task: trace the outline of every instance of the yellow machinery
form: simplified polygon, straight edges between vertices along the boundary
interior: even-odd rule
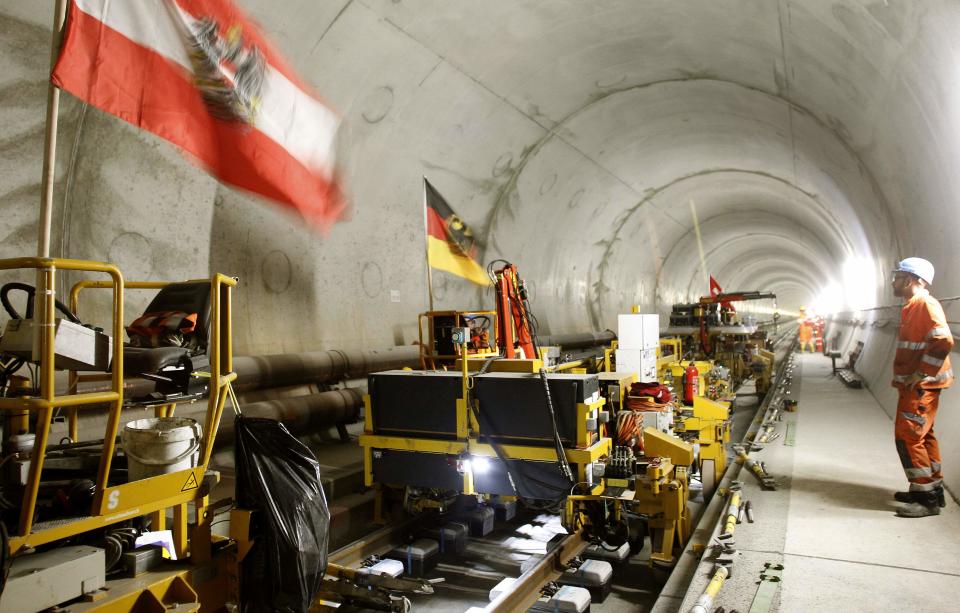
[[[750,367],[754,374],[757,395],[762,398],[770,390],[774,369],[774,353],[761,348],[758,348],[752,355]]]
[[[461,346],[450,339],[450,331],[454,329],[467,329],[471,332],[466,351],[470,357],[481,358],[498,354],[495,339],[497,324],[497,313],[493,311],[450,311],[432,311],[420,314],[418,320],[419,340],[421,368],[436,368],[453,363],[461,357]]]
[[[582,531],[587,539],[614,545],[639,538],[629,518],[641,524],[639,539],[649,533],[656,549],[651,562],[668,565],[689,537],[688,494],[688,467],[694,463],[693,445],[649,428],[646,456],[635,456],[632,448],[616,447],[606,428],[611,427],[610,412],[620,411],[635,374],[605,373],[598,375],[535,372],[539,364],[526,360],[494,360],[473,358],[458,362],[459,373],[439,371],[391,371],[371,374],[365,404],[365,430],[359,440],[364,452],[365,483],[384,491],[402,491],[406,510],[416,512],[429,508],[447,508],[459,494],[516,498],[541,504],[552,503],[562,509],[566,527]],[[549,425],[545,404],[550,404],[556,420],[555,433]],[[570,469],[570,479],[564,478],[558,447]],[[552,400],[546,403],[544,388],[549,387]]]
[[[615,344],[605,351],[603,359],[589,358],[544,369],[542,359],[524,359],[538,354],[536,329],[522,281],[505,283],[509,272],[516,280],[516,268],[508,263],[497,276],[496,326],[486,312],[500,355],[487,355],[494,344],[476,342],[476,326],[461,312],[430,313],[420,316],[432,331],[425,348],[424,370],[372,373],[368,379],[364,431],[358,442],[363,449],[365,485],[377,487],[378,507],[382,511],[384,495],[401,494],[405,508],[414,513],[430,508],[447,509],[460,495],[513,498],[540,508],[559,509],[569,529],[580,530],[588,540],[614,546],[651,534],[656,550],[652,562],[668,565],[689,537],[688,498],[688,469],[694,462],[693,445],[651,428],[648,448],[644,451],[641,431],[625,399],[637,374],[609,372]],[[626,436],[620,445],[618,414],[623,412]],[[435,339],[443,339],[447,349],[438,349]]]
[[[232,363],[230,293],[237,280],[219,274],[207,281],[210,311],[209,342],[209,372],[189,374],[207,378],[209,389],[198,462],[191,468],[129,482],[118,471],[116,442],[124,404],[124,378],[123,311],[125,288],[162,288],[166,283],[126,283],[118,269],[112,265],[87,261],[40,258],[0,259],[0,270],[34,269],[39,272],[38,312],[32,322],[39,331],[39,378],[20,391],[0,398],[0,409],[5,413],[5,438],[14,433],[35,437],[31,453],[17,455],[16,462],[28,455],[29,469],[21,491],[18,517],[7,520],[3,547],[14,562],[36,550],[55,551],[55,544],[68,538],[74,544],[109,536],[110,530],[146,516],[152,518],[152,530],[163,529],[169,511],[174,519],[169,527],[179,563],[170,563],[163,572],[150,572],[145,579],[126,582],[119,588],[87,595],[90,602],[72,610],[106,610],[110,611],[161,610],[178,604],[195,611],[199,602],[213,610],[222,607],[233,595],[226,555],[213,555],[220,539],[211,535],[211,524],[218,505],[210,503],[209,494],[220,475],[207,470],[230,382],[236,378]],[[65,308],[54,300],[57,274],[65,271],[99,273],[110,279],[101,281],[80,281],[70,293],[74,312],[82,288],[106,288],[112,292],[112,343],[109,375],[82,375],[71,373],[71,392],[58,396],[55,387],[55,364],[60,358],[60,329],[55,310]],[[48,487],[42,479],[47,464],[55,465],[67,449],[100,445],[99,466],[92,476],[87,507],[37,521],[40,492]],[[97,405],[108,407],[102,441],[78,441],[77,413]],[[48,446],[55,411],[66,410],[70,436],[67,444]],[[108,379],[109,391],[77,392],[78,382]],[[173,416],[177,401],[169,400],[155,404],[156,416]]]
[[[503,415],[515,429],[505,434],[491,432],[492,421],[481,425],[485,415],[494,415],[495,407],[483,405],[475,412],[467,402],[477,384],[478,371],[469,371],[472,360],[458,362],[461,372],[392,371],[371,374],[370,393],[365,396],[365,430],[358,440],[364,452],[365,483],[368,487],[377,483],[415,489],[429,498],[431,491],[452,490],[461,494],[493,494],[509,496],[516,492],[503,489],[506,473],[502,468],[498,479],[491,479],[491,464],[518,461],[540,469],[558,462],[557,449],[542,430],[543,420],[535,418],[525,423],[523,413],[515,413],[512,405]],[[578,483],[592,484],[591,465],[609,455],[612,442],[599,434],[600,414],[606,400],[597,393],[566,404],[564,456]],[[490,387],[490,396],[512,402],[511,393],[519,390],[525,397],[541,385],[533,370],[538,369],[539,360],[504,360],[490,361],[491,368],[479,387]],[[551,381],[580,383],[590,377],[585,375],[551,374]],[[429,402],[428,408],[406,402],[410,399]],[[602,485],[590,485],[591,492],[602,491]],[[529,408],[530,413],[542,410],[542,405]]]
[[[627,399],[632,385],[638,381],[637,373],[609,372],[600,372],[598,375],[601,396],[605,398],[611,414],[617,414],[622,409],[627,407]]]
[[[675,433],[684,440],[697,444],[699,448],[697,461],[703,485],[704,497],[708,497],[716,487],[726,469],[727,456],[726,445],[730,442],[731,424],[729,417],[729,403],[711,400],[701,396],[694,398],[694,406],[682,408],[674,426]]]
[[[117,267],[99,262],[42,258],[0,259],[0,270],[37,270],[40,291],[14,282],[15,288],[37,296],[38,313],[31,319],[14,313],[0,342],[4,394],[0,398],[5,440],[32,441],[32,446],[4,457],[0,502],[19,502],[19,506],[3,505],[2,553],[9,570],[2,586],[2,611],[30,611],[67,603],[72,612],[218,611],[240,602],[242,566],[262,522],[254,511],[235,507],[231,497],[211,502],[211,492],[220,475],[208,469],[224,407],[234,381],[231,332],[231,291],[238,281],[218,273],[210,279],[184,282],[126,282]],[[117,437],[124,408],[151,407],[156,418],[173,417],[178,404],[206,399],[201,433],[188,453],[196,453],[192,467],[131,481],[123,463],[133,455],[118,453]],[[141,320],[152,319],[151,312],[171,313],[178,300],[189,300],[187,309],[200,305],[195,328],[181,345],[123,345],[124,296],[127,289],[160,289]],[[327,574],[318,597],[403,611],[410,603],[393,595],[398,592],[431,592],[423,581],[367,577],[355,584],[353,571],[328,563]],[[112,293],[111,338],[79,323],[76,313],[82,291],[96,287]],[[134,548],[134,538],[148,528],[151,533],[169,529],[176,561],[160,559],[148,550]],[[107,405],[103,439],[81,441],[77,412]],[[107,275],[107,280],[81,280],[71,290],[69,307],[54,299],[57,275],[65,271]],[[132,401],[125,396],[124,377],[129,374],[156,382],[156,391]],[[76,336],[94,340],[79,349],[104,350],[103,360],[88,368],[77,366]],[[65,411],[69,436],[55,445],[49,444],[55,412]],[[68,394],[56,394],[55,371],[69,363]],[[126,575],[108,574],[106,566],[116,566],[124,551],[134,555]],[[40,366],[36,382],[13,373],[26,360]],[[211,528],[229,509],[230,537],[214,535]],[[109,381],[107,391],[83,392],[81,384]],[[39,330],[35,352],[21,330]],[[65,482],[60,474],[69,469],[81,477]],[[4,289],[0,289],[3,306],[13,312]],[[142,565],[140,555],[154,556],[150,564]],[[23,484],[11,483],[11,473],[23,478]],[[94,459],[98,467],[88,469],[84,459]],[[145,367],[160,365],[158,372],[148,372]]]
[[[699,373],[698,393],[692,406],[678,406],[675,416],[674,434],[698,446],[697,462],[703,483],[705,496],[710,496],[726,469],[726,446],[730,441],[731,430],[730,411],[732,393],[728,381],[721,377],[722,369],[716,367],[715,362],[698,360],[693,362]],[[683,355],[680,338],[665,338],[660,340],[662,357],[658,359],[659,379],[669,385],[681,381],[690,362],[676,358]]]
[[[603,481],[605,489],[597,494],[568,496],[563,517],[566,526],[573,529],[583,528],[588,534],[601,536],[608,541],[617,531],[629,533],[628,514],[648,518],[643,529],[650,535],[652,546],[650,561],[651,565],[670,566],[675,562],[677,553],[685,546],[691,531],[690,518],[687,504],[689,493],[688,468],[693,462],[693,448],[690,444],[650,427],[644,429],[645,455],[637,460],[638,469],[626,471],[623,466],[608,465]]]

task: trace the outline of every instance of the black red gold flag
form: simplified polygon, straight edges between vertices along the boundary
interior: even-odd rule
[[[476,261],[476,241],[470,228],[459,218],[446,201],[428,181],[424,178],[428,265],[432,268],[448,272],[480,285],[491,285],[487,271]]]

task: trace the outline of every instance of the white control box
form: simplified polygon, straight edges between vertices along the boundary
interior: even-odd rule
[[[633,350],[656,349],[659,344],[659,314],[619,314],[618,319],[618,348],[622,349]]]
[[[636,373],[638,377],[638,381],[647,383],[657,381],[657,367],[656,348],[650,349],[617,349],[615,358],[616,360],[616,372],[623,372]]]

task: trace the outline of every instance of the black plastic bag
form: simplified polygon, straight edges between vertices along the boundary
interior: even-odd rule
[[[238,507],[256,511],[252,528],[254,545],[243,562],[241,590],[241,611],[245,613],[276,612],[307,612],[321,585],[327,562],[328,533],[330,516],[321,481],[319,465],[313,453],[277,420],[238,416],[235,422],[236,493]]]

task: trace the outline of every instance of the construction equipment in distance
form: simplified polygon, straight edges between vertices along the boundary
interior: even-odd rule
[[[449,337],[460,346],[454,370],[388,371],[369,375],[364,431],[359,440],[364,453],[365,485],[378,487],[380,499],[394,491],[410,512],[451,508],[462,494],[489,501],[494,496],[561,511],[567,529],[580,532],[589,540],[617,547],[629,542],[637,549],[648,534],[656,545],[652,563],[670,564],[689,538],[688,471],[694,460],[693,445],[650,428],[620,446],[611,433],[633,375],[606,376],[549,372],[540,359],[535,322],[515,268],[508,263],[494,275],[498,289],[496,311],[498,356],[479,356],[468,327],[432,333],[434,338]],[[436,314],[426,314],[422,319],[438,323]],[[640,437],[646,435],[647,443],[640,452]]]
[[[674,304],[666,334],[686,339],[690,358],[704,360],[711,359],[729,369],[731,382],[734,388],[752,375],[756,381],[758,394],[765,395],[769,388],[773,370],[773,354],[769,350],[766,332],[758,326],[752,316],[741,317],[732,307],[731,302],[763,300],[776,300],[776,294],[750,291],[746,292],[727,292],[712,296],[703,296],[696,304]]]

